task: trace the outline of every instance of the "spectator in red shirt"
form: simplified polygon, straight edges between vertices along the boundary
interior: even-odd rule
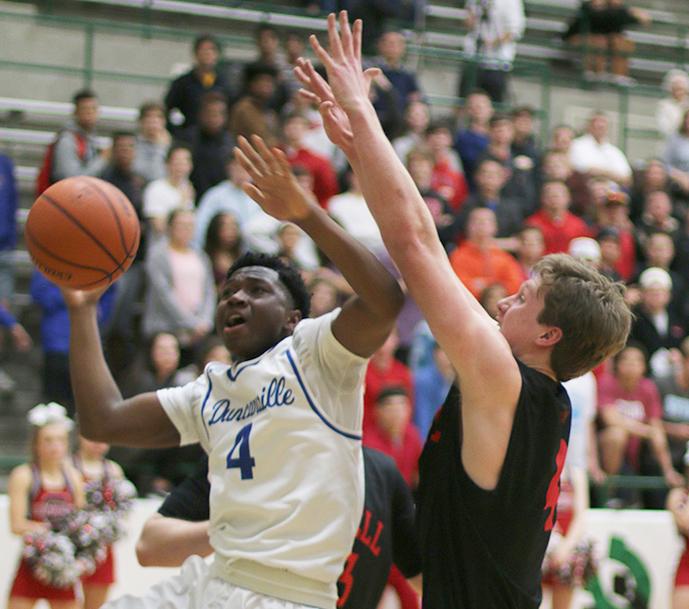
[[[403,387],[409,396],[413,395],[413,384],[411,371],[408,367],[394,357],[399,344],[399,338],[396,331],[393,331],[383,345],[371,357],[367,370],[365,380],[364,409],[363,431],[365,436],[375,424],[374,407],[380,393],[384,387],[394,385]]]
[[[558,180],[564,182],[569,189],[571,197],[570,210],[587,221],[591,220],[595,217],[594,206],[594,201],[591,195],[586,175],[575,171],[571,165],[568,154],[557,150],[551,149],[544,154],[542,161],[540,180],[541,184],[549,180]]]
[[[629,344],[613,358],[613,374],[603,374],[598,381],[598,406],[603,428],[599,436],[603,469],[609,474],[618,474],[625,466],[633,472],[640,473],[640,455],[642,443],[648,442],[668,484],[674,486],[682,484],[683,477],[673,469],[666,436],[662,423],[662,408],[658,390],[654,382],[645,376],[646,370],[646,357],[640,346]]]
[[[364,445],[381,451],[393,458],[404,479],[411,488],[415,488],[418,481],[418,462],[422,449],[422,444],[420,436],[417,430],[411,422],[412,408],[409,395],[404,387],[397,385],[383,387],[375,402],[375,424],[365,436]]]
[[[545,255],[556,253],[568,252],[570,240],[578,237],[589,236],[590,232],[588,227],[582,219],[569,212],[570,198],[569,190],[564,182],[554,180],[544,183],[541,192],[541,209],[526,219],[525,224],[538,227],[543,233],[545,245]]]
[[[307,169],[313,178],[313,191],[321,207],[326,208],[329,199],[339,192],[336,174],[331,164],[327,159],[316,154],[305,147],[303,140],[309,128],[309,122],[304,115],[297,113],[291,113],[285,119],[282,126],[284,149],[291,166],[301,166]]]
[[[430,124],[426,131],[426,145],[433,155],[434,161],[431,188],[442,195],[450,204],[454,211],[458,210],[468,195],[468,186],[463,171],[459,156],[452,148],[452,134],[450,126],[444,121],[435,121]]]

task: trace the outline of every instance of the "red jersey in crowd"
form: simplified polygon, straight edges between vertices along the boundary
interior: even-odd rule
[[[375,360],[371,360],[367,368],[365,380],[364,409],[363,429],[365,437],[369,430],[376,427],[374,414],[376,401],[379,394],[383,388],[391,386],[401,386],[406,390],[410,400],[413,400],[414,393],[412,376],[408,367],[403,364],[398,360],[393,358],[389,367],[385,370],[379,367],[375,362]]]
[[[659,392],[654,382],[648,378],[642,378],[636,388],[632,390],[625,390],[614,376],[609,374],[603,374],[598,380],[598,404],[600,409],[613,408],[623,415],[640,422],[649,423],[654,419],[662,419],[662,407]],[[633,467],[638,467],[639,454],[641,443],[640,438],[630,434],[627,446],[626,459]]]
[[[448,161],[440,161],[434,164],[431,181],[431,189],[437,192],[446,198],[453,210],[457,211],[461,206],[468,194],[468,186],[464,175],[452,168]]]
[[[525,224],[539,228],[543,234],[544,240],[544,255],[567,252],[572,239],[580,237],[590,237],[591,233],[588,226],[582,219],[567,210],[561,220],[557,221],[550,217],[542,209],[527,218]]]
[[[332,166],[327,159],[316,154],[304,148],[298,150],[290,149],[286,151],[287,158],[292,166],[300,166],[306,169],[311,175],[313,179],[313,192],[322,208],[326,209],[328,200],[333,196],[339,192],[337,178]]]
[[[414,425],[410,422],[406,427],[403,438],[397,442],[386,435],[376,426],[372,426],[364,436],[363,442],[365,446],[376,449],[390,456],[395,462],[404,479],[411,488],[415,487],[418,481],[418,462],[423,447],[419,433]]]

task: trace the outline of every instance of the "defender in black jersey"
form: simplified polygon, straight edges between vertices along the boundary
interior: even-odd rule
[[[570,404],[560,382],[583,374],[624,346],[632,319],[621,287],[567,255],[552,255],[541,260],[517,293],[499,302],[499,325],[487,314],[453,272],[426,204],[385,136],[368,96],[370,84],[377,74],[375,69],[361,70],[361,21],[350,28],[345,11],[341,13],[338,26],[335,14],[328,17],[329,52],[323,49],[314,35],[310,40],[314,51],[327,70],[327,83],[306,60],[299,60],[296,73],[312,102],[318,103],[328,137],[344,151],[360,183],[363,195],[380,229],[388,251],[400,271],[409,292],[422,311],[434,335],[455,368],[461,393],[451,393],[428,437],[421,465],[419,520],[423,559],[424,607],[428,609],[536,609],[540,601],[540,566],[555,518],[560,472],[565,458],[570,420]]]
[[[391,458],[379,451],[363,447],[365,487],[364,510],[353,546],[338,582],[338,609],[376,609],[386,584],[389,572],[393,562],[407,578],[420,574],[421,562],[414,524],[414,504],[408,487]],[[163,517],[200,523],[208,520],[210,486],[207,476],[207,459],[203,459],[195,472],[169,494],[157,512]],[[136,550],[147,566],[162,565],[180,564],[186,556],[170,554],[173,544],[158,538],[156,545],[164,550],[160,552],[151,548],[145,528]],[[198,527],[191,533],[198,538],[197,547],[207,546],[206,554],[211,551],[204,528]],[[163,525],[167,530],[171,526],[154,517],[154,526]]]

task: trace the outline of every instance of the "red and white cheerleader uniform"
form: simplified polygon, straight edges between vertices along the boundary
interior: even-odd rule
[[[29,511],[28,518],[33,521],[48,522],[52,518],[62,518],[72,511],[75,505],[73,489],[68,477],[63,470],[64,482],[64,488],[57,490],[47,489],[43,486],[39,469],[36,465],[32,465],[32,485],[29,498]],[[10,598],[16,597],[23,598],[53,600],[76,600],[75,587],[59,588],[44,584],[34,577],[32,570],[26,560],[21,560],[10,591]]]

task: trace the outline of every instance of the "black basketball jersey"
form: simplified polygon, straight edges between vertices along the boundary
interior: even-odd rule
[[[364,447],[365,496],[364,510],[352,549],[338,582],[338,609],[376,609],[386,584],[391,566],[393,562],[406,577],[417,575],[421,569],[421,561],[414,524],[414,506],[410,490],[392,459],[380,451]]]
[[[519,362],[522,384],[504,463],[495,489],[487,491],[475,485],[464,469],[461,459],[462,430],[460,393],[456,386],[452,388],[429,433],[420,462],[420,482],[418,502],[418,523],[423,565],[423,609],[537,609],[541,600],[541,565],[555,519],[560,477],[566,454],[571,418],[569,398],[561,384]]]
[[[385,586],[393,561],[405,576],[410,577],[418,574],[421,569],[421,561],[414,522],[414,506],[411,494],[394,461],[382,452],[368,448],[363,448],[364,459],[365,489],[364,510],[352,549],[338,582],[338,609],[376,609]],[[210,485],[208,478],[208,461],[205,457],[192,475],[171,491],[158,511],[163,516],[192,521],[208,520]]]
[[[162,516],[196,522],[204,521],[209,519],[209,507],[210,485],[208,478],[208,458],[205,454],[197,465],[192,474],[179,484],[168,494],[158,511]]]

